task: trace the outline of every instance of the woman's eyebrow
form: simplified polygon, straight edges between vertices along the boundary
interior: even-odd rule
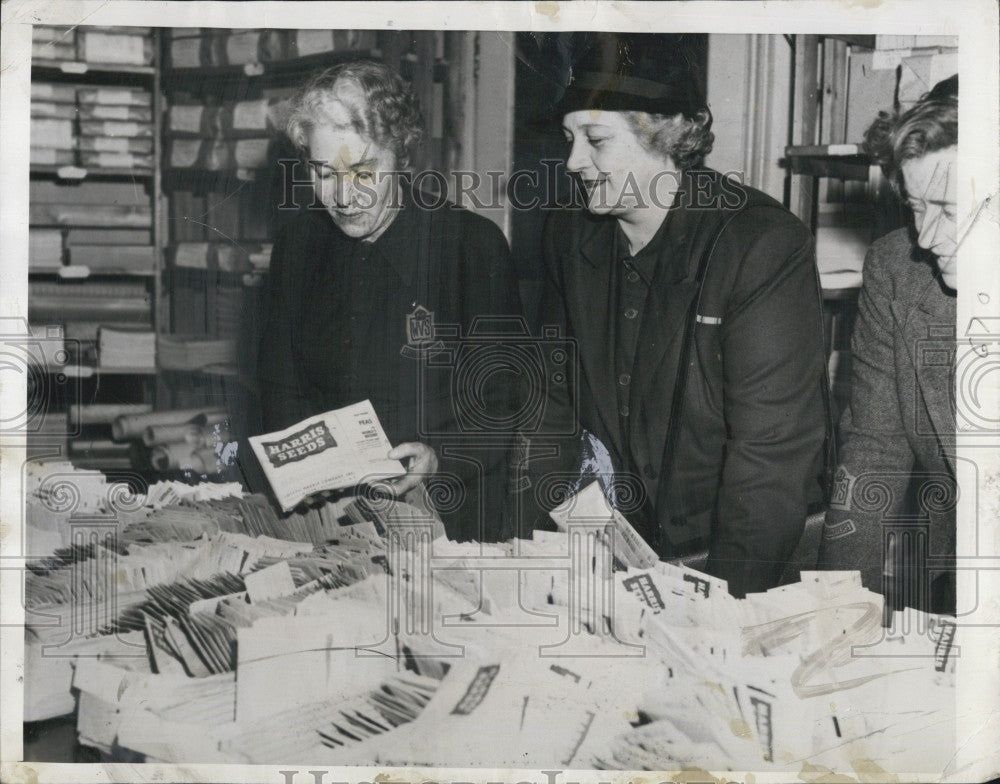
[[[600,123],[587,123],[579,125],[579,129],[585,131],[596,129],[608,130],[610,126]],[[562,129],[564,133],[572,133],[573,130],[563,124]]]
[[[369,156],[362,159],[349,165],[348,169],[369,168],[373,168],[378,163],[377,159]],[[335,172],[340,171],[325,161],[314,160],[309,162],[316,168]]]

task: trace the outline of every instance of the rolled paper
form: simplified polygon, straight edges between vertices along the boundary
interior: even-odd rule
[[[105,456],[124,456],[129,454],[132,445],[125,443],[117,443],[108,439],[92,439],[86,440],[76,439],[69,442],[70,452],[73,455],[96,457]]]
[[[120,416],[144,414],[151,412],[152,406],[148,404],[94,404],[84,405],[73,405],[69,409],[69,422],[73,425],[97,424],[111,422]]]
[[[155,425],[182,424],[194,423],[201,424],[209,422],[214,423],[224,421],[227,417],[225,410],[217,408],[194,408],[189,409],[165,410],[146,414],[124,415],[115,419],[112,428],[112,434],[115,440],[138,439],[142,438],[146,428]]]
[[[201,441],[201,429],[198,425],[186,423],[178,424],[150,425],[143,432],[142,439],[145,446],[152,446],[160,444],[184,442],[192,446]]]

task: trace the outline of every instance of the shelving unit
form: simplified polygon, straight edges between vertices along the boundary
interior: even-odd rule
[[[116,362],[110,367],[96,354],[98,324],[143,323],[152,333],[163,327],[162,314],[166,299],[162,278],[162,244],[160,181],[161,102],[158,31],[147,29],[107,33],[125,36],[131,45],[148,35],[149,64],[116,64],[34,58],[32,62],[32,145],[45,141],[45,111],[36,119],[35,105],[44,105],[61,130],[70,130],[71,144],[63,137],[51,157],[72,158],[72,162],[57,165],[33,161],[30,168],[32,204],[29,262],[29,322],[38,329],[58,325],[70,362],[41,369],[51,386],[56,379],[71,379],[74,393],[60,400],[50,400],[43,431],[32,435],[28,448],[51,455],[53,448],[82,468],[143,470],[126,445],[110,447],[110,421],[95,422],[83,414],[87,406],[112,404],[147,408],[157,404],[154,359],[145,367]],[[100,213],[125,193],[134,216],[116,220],[112,212]],[[88,139],[93,151],[81,151],[82,122],[108,135]],[[136,155],[124,151],[137,146],[130,131],[146,132],[146,152]],[[82,165],[84,155],[101,160],[120,157],[126,165]],[[70,39],[84,58],[87,51],[74,33],[61,32],[61,40]],[[117,308],[124,289],[130,291],[127,317]],[[140,297],[148,314],[136,319],[135,297]],[[81,297],[88,299],[92,314],[82,319]],[[131,111],[150,119],[139,122],[125,121]],[[109,118],[89,119],[104,112]]]
[[[865,252],[872,241],[910,222],[909,210],[886,183],[880,167],[871,160],[861,145],[864,131],[881,111],[891,111],[896,100],[903,110],[940,79],[957,71],[957,40],[940,36],[832,36],[796,35],[792,40],[794,51],[794,85],[791,144],[785,148],[785,165],[791,176],[791,192],[787,204],[816,235],[817,257],[823,289],[831,382],[837,407],[842,409],[850,398],[850,338],[857,309],[856,304]]]
[[[152,56],[146,65],[85,62],[82,58],[106,51],[118,60],[124,54],[100,44],[101,35],[132,33],[126,28],[99,30],[82,26],[73,30],[48,28],[49,39],[35,41],[32,85],[53,85],[32,131],[32,139],[50,137],[56,141],[31,167],[32,192],[48,189],[47,201],[64,201],[74,208],[60,213],[40,198],[31,211],[32,245],[29,276],[36,326],[63,324],[70,365],[41,369],[42,375],[61,373],[79,386],[83,405],[118,403],[163,410],[226,405],[239,435],[257,427],[253,369],[271,242],[295,210],[277,210],[285,184],[279,158],[297,159],[297,153],[260,108],[288,98],[313,73],[342,62],[363,58],[382,60],[409,79],[422,104],[429,137],[412,167],[448,173],[481,141],[467,122],[479,48],[468,33],[373,31],[234,30],[207,28],[152,30]],[[229,339],[237,343],[236,362],[199,368],[135,366],[105,367],[95,354],[96,333],[80,334],[69,312],[82,313],[93,293],[102,285],[144,300],[145,309],[118,304],[132,315],[118,320],[144,323],[158,336],[183,334],[207,340]],[[142,89],[150,99],[130,116],[152,123],[140,133],[121,132],[117,147],[133,156],[120,164],[100,155],[92,138],[79,145],[82,132],[94,127],[93,106],[84,107],[76,91],[123,89]],[[109,422],[70,427],[70,407],[80,403],[62,399],[49,407],[47,443],[59,442],[63,457],[107,436]],[[79,230],[98,232],[112,225],[128,226],[130,250],[101,255],[70,241]],[[81,217],[88,205],[76,196],[96,188],[108,189],[103,205],[114,204],[119,222]],[[212,243],[201,262],[195,254],[178,263],[180,243]],[[171,108],[187,105],[186,121],[172,126]],[[94,323],[115,322],[114,312],[94,310]],[[218,253],[234,247],[246,253],[235,263]],[[59,295],[71,292],[73,306],[60,313]],[[118,450],[106,467],[120,468],[124,458]],[[98,455],[85,455],[90,467],[101,467]],[[182,145],[184,156],[173,156],[175,141]],[[134,469],[149,468],[133,459]],[[114,120],[129,120],[129,110]]]

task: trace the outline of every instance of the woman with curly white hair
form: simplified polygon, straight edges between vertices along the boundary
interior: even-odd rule
[[[436,199],[426,199],[413,189],[408,168],[424,133],[420,106],[409,85],[393,69],[372,60],[341,63],[308,81],[293,100],[286,131],[307,159],[314,195],[275,241],[271,265],[268,310],[259,348],[258,373],[264,428],[268,431],[286,428],[304,418],[369,399],[392,443],[397,444],[388,457],[406,462],[407,475],[389,482],[396,494],[404,494],[423,482],[431,484],[431,499],[445,499],[447,508],[438,508],[451,539],[492,540],[498,536],[506,484],[506,456],[502,432],[481,432],[492,421],[504,421],[515,401],[514,378],[508,373],[494,373],[487,390],[468,388],[476,379],[461,375],[462,368],[429,366],[428,348],[444,334],[452,339],[449,349],[460,356],[453,340],[467,338],[477,319],[518,316],[521,311],[508,245],[500,229],[487,219]],[[495,420],[474,417],[476,405],[487,406]],[[480,430],[468,426],[471,417]]]

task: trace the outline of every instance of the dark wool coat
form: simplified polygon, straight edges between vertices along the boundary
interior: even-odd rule
[[[516,406],[516,379],[504,368],[492,373],[493,332],[522,324],[520,303],[508,246],[499,228],[487,219],[451,205],[431,210],[419,206],[407,194],[402,212],[373,244],[343,235],[325,211],[312,210],[297,217],[276,241],[272,257],[268,308],[259,346],[258,371],[264,430],[271,431],[288,426],[306,417],[370,398],[392,444],[418,440],[436,448],[441,468],[432,493],[451,538],[493,540],[499,535],[500,515],[506,490],[506,431],[495,426]]]
[[[811,233],[792,215],[767,195],[705,169],[686,171],[681,190],[671,210],[642,321],[631,381],[628,434],[622,430],[612,334],[618,316],[609,281],[616,274],[614,252],[616,220],[573,209],[551,215],[544,240],[548,271],[541,324],[558,326],[571,342],[580,366],[567,385],[549,384],[545,425],[529,439],[522,505],[528,518],[552,503],[543,488],[548,478],[573,472],[579,427],[588,429],[608,448],[616,472],[629,477],[631,504],[625,515],[665,559],[709,547],[708,572],[728,580],[734,595],[774,586],[801,536],[809,505],[821,503],[824,454],[829,429],[825,401],[825,352],[820,295]],[[667,442],[682,347],[689,330],[693,332],[671,463]],[[698,284],[698,268],[707,259],[704,287]],[[558,457],[541,457],[547,447],[560,451]]]

